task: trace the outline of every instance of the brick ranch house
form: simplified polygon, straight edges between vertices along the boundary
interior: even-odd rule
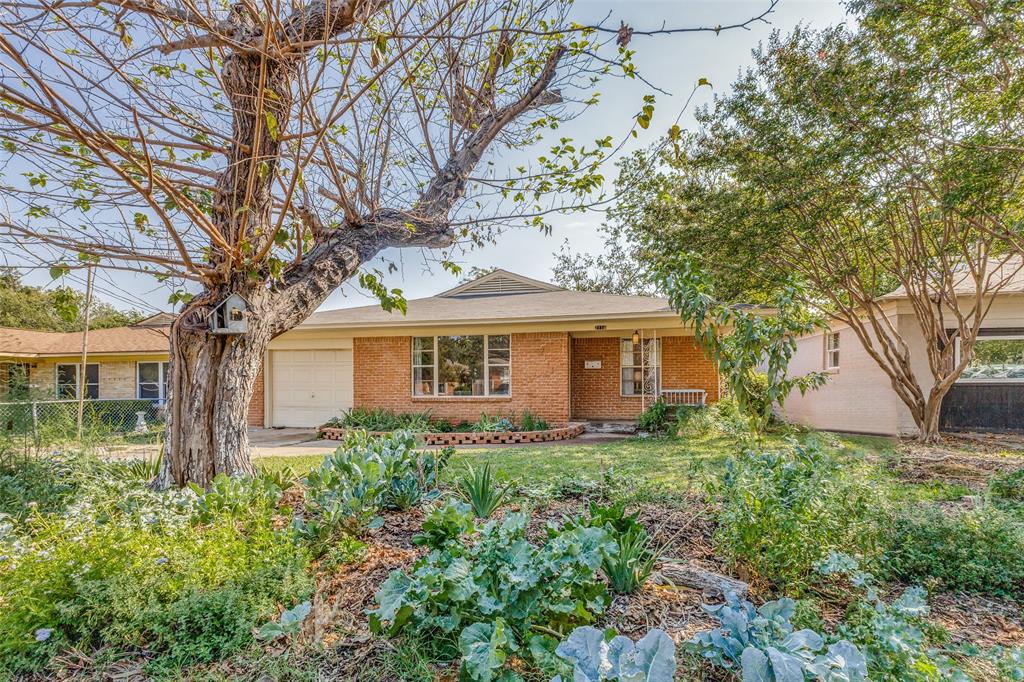
[[[635,419],[659,394],[673,402],[716,401],[719,396],[719,376],[697,345],[692,332],[662,298],[571,291],[502,270],[498,270],[432,297],[409,300],[406,314],[385,312],[378,305],[319,312],[271,343],[258,393],[251,408],[250,421],[270,427],[318,425],[352,407],[383,408],[401,412],[430,412],[434,417],[457,421],[528,410],[555,425],[573,421]]]
[[[89,330],[85,377],[81,377],[82,332],[62,333],[9,328],[0,328],[0,401],[76,399],[80,387],[84,387],[85,397],[91,400],[120,400],[139,399],[163,401],[167,395],[165,378],[168,356],[169,325],[173,318],[170,314],[160,313],[129,327]]]
[[[692,333],[662,298],[571,291],[500,269],[432,297],[410,300],[406,314],[385,312],[377,305],[320,312],[271,342],[250,408],[249,425],[271,427],[315,427],[353,407],[384,408],[402,412],[425,412],[454,422],[529,410],[554,425],[586,420],[631,420],[659,396],[676,403],[712,402],[719,398],[720,382],[715,369],[696,344]],[[86,398],[165,400],[169,315],[160,315],[131,327],[90,331],[85,386]],[[0,329],[0,402],[24,398],[74,398],[77,394],[82,335]]]

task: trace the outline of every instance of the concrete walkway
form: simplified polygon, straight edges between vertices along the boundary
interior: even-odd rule
[[[336,441],[315,439],[315,431],[310,429],[269,429],[251,428],[248,433],[254,457],[276,457],[324,455],[332,451],[340,444]],[[456,446],[456,450],[463,451],[564,446],[588,446],[616,442],[631,437],[623,434],[595,433],[585,433],[578,437],[570,440],[536,443],[518,444],[468,445]]]

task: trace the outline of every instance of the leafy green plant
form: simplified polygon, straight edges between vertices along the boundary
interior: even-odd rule
[[[637,422],[638,430],[653,433],[663,433],[667,431],[674,416],[674,410],[664,400],[657,400],[645,409],[640,415]]]
[[[1024,466],[1011,472],[1005,472],[993,477],[989,484],[989,492],[995,498],[1015,501],[1024,502]]]
[[[476,530],[475,519],[471,509],[468,505],[457,500],[449,498],[444,503],[430,511],[424,519],[420,531],[412,537],[413,544],[439,550],[456,541],[461,537],[472,533]]]
[[[512,652],[522,656],[539,656],[575,626],[592,622],[608,604],[606,588],[595,578],[610,540],[602,528],[575,528],[552,534],[540,547],[526,540],[527,515],[513,512],[501,522],[488,522],[474,542],[445,532],[433,532],[430,541],[434,548],[414,564],[410,573],[399,570],[392,573],[374,596],[378,607],[370,612],[371,629],[391,635],[403,632],[451,642],[461,652],[463,673],[468,679],[481,681],[497,679]],[[449,507],[450,512],[438,512],[438,516],[458,516],[458,508]],[[468,524],[464,510],[455,524]]]
[[[656,555],[647,532],[642,528],[638,527],[617,535],[614,548],[607,552],[602,565],[613,591],[620,594],[630,594],[636,592],[647,580],[653,571]]]
[[[283,491],[273,480],[260,478],[229,477],[222,473],[215,476],[208,491],[193,483],[188,484],[197,497],[196,512],[198,520],[203,523],[208,523],[219,515],[239,516],[264,510],[275,503]]]
[[[510,488],[509,486],[500,486],[494,479],[491,473],[490,463],[486,463],[481,469],[474,469],[471,465],[467,467],[467,472],[456,481],[456,487],[459,493],[468,501],[477,517],[483,519],[489,518],[504,500]]]
[[[725,472],[717,483],[711,484],[711,490],[721,501],[714,541],[721,554],[734,564],[744,566],[755,578],[773,583],[781,592],[800,595],[814,575],[814,566],[832,550],[853,551],[865,557],[879,557],[884,547],[880,516],[883,498],[870,481],[857,476],[827,456],[813,442],[805,445],[791,443],[788,449],[766,452],[746,451],[738,458],[727,462]]]
[[[859,564],[852,556],[833,551],[818,567],[820,574],[834,578],[844,577],[861,596],[848,609],[846,621],[839,626],[838,633],[861,647],[867,657],[870,679],[885,682],[920,682],[935,681],[964,682],[968,679],[941,650],[929,643],[925,618],[929,613],[925,591],[919,587],[908,587],[892,604],[881,600],[873,575],[860,569]]]
[[[524,431],[539,431],[548,430],[550,427],[547,421],[535,415],[529,409],[524,409],[519,420],[519,430]]]
[[[507,417],[492,416],[482,413],[477,421],[472,424],[471,431],[476,432],[510,432],[516,430],[515,424]]]
[[[292,608],[282,612],[278,620],[268,622],[260,628],[257,637],[262,640],[269,641],[296,634],[301,631],[302,623],[311,611],[311,605],[309,601],[305,601]]]
[[[689,648],[717,666],[727,669],[739,669],[745,682],[802,682],[806,679],[859,682],[867,679],[867,663],[863,654],[850,641],[840,640],[825,647],[825,638],[810,629],[795,630],[791,622],[796,605],[793,600],[786,598],[766,603],[757,609],[749,602],[740,600],[735,593],[728,593],[724,604],[704,607],[705,611],[720,620],[721,626],[713,630],[697,633],[689,643]]]
[[[657,554],[645,529],[638,519],[638,514],[626,514],[627,503],[624,499],[608,505],[601,505],[591,500],[588,507],[589,518],[579,517],[566,520],[565,527],[596,527],[605,529],[614,543],[606,552],[602,565],[613,591],[620,594],[630,594],[639,589],[649,577],[653,569]]]
[[[573,665],[573,682],[672,682],[676,667],[674,642],[666,633],[659,629],[653,629],[636,643],[624,636],[610,636],[611,633],[586,626],[574,630],[569,637],[558,645],[556,654]],[[557,676],[552,682],[561,682],[561,676]]]
[[[435,430],[435,423],[429,412],[413,413],[399,413],[389,409],[356,407],[345,412],[342,416],[329,420],[327,426],[374,432],[385,432],[403,430],[407,430],[415,432],[429,432]]]
[[[991,505],[948,515],[936,508],[915,506],[906,508],[896,515],[890,526],[891,544],[884,561],[894,577],[907,581],[937,579],[944,589],[961,590],[1020,598],[1024,598],[1024,522]]]

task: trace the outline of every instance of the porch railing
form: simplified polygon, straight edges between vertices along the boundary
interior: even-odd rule
[[[683,406],[704,406],[706,403],[707,390],[699,389],[661,389],[661,399],[666,403],[670,405]]]

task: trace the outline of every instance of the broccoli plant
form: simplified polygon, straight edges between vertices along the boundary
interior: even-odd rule
[[[404,632],[446,641],[459,647],[464,678],[480,682],[504,678],[508,656],[540,656],[554,648],[561,636],[577,626],[591,622],[608,606],[608,591],[596,576],[611,542],[604,528],[572,528],[550,536],[541,546],[526,539],[527,514],[510,513],[501,522],[490,521],[472,541],[461,533],[475,527],[466,507],[451,502],[431,512],[417,541],[432,550],[413,565],[411,573],[396,569],[375,593],[377,608],[369,612],[372,630],[392,635]]]
[[[624,636],[615,636],[611,633],[584,625],[574,630],[568,638],[559,644],[556,651],[557,655],[573,665],[573,682],[672,682],[676,667],[674,643],[668,635],[660,629],[653,629],[636,643]],[[562,682],[561,676],[556,676],[552,682]]]
[[[721,621],[721,627],[696,634],[689,644],[691,649],[714,664],[727,669],[740,669],[744,682],[803,682],[809,678],[826,682],[861,682],[867,679],[867,668],[865,656],[849,641],[843,640],[833,643],[825,650],[825,640],[820,634],[808,629],[795,631],[791,622],[795,609],[795,601],[786,598],[766,603],[757,610],[750,602],[740,600],[735,593],[729,593],[724,604],[704,607],[706,611]]]

